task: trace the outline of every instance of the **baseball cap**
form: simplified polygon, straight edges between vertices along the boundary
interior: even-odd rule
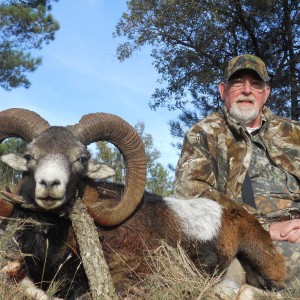
[[[254,55],[250,54],[246,54],[238,56],[230,60],[224,74],[226,82],[235,72],[236,72],[243,69],[246,69],[255,71],[264,81],[268,81],[268,74],[266,69],[265,64],[260,58]]]

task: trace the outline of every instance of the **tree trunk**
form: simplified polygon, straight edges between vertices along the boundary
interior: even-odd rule
[[[299,110],[298,97],[299,91],[298,93],[297,72],[297,56],[294,51],[295,47],[294,43],[292,23],[291,17],[292,11],[289,2],[286,0],[283,2],[284,14],[284,23],[286,35],[288,52],[290,58],[288,63],[289,65],[290,86],[291,90],[291,119],[298,121],[299,119]]]
[[[70,216],[73,228],[79,247],[81,257],[85,272],[88,278],[92,299],[99,300],[105,299],[109,300],[118,298],[115,291],[106,261],[104,257],[97,230],[93,220],[87,212],[80,198],[77,198]]]

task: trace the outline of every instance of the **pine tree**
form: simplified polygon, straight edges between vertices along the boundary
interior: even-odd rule
[[[116,27],[115,36],[125,37],[126,41],[120,44],[117,50],[118,57],[120,61],[130,58],[136,51],[140,50],[145,46],[152,48],[153,65],[161,76],[158,81],[161,87],[156,89],[153,94],[150,106],[154,109],[165,106],[172,110],[179,109],[185,113],[180,116],[180,123],[189,123],[191,118],[193,123],[223,105],[218,94],[217,85],[222,80],[224,67],[231,58],[240,54],[249,53],[254,54],[264,60],[268,68],[272,90],[268,105],[273,111],[283,116],[296,120],[300,119],[299,98],[300,42],[300,2],[296,0],[263,1],[259,0],[153,0],[147,1],[132,0],[127,1],[128,9],[122,16]]]
[[[42,61],[41,57],[32,57],[33,50],[39,50],[46,44],[53,40],[55,36],[55,32],[60,28],[58,23],[49,12],[51,8],[50,2],[55,0],[5,0],[0,5],[0,86],[7,90],[21,86],[27,88],[31,85],[26,73],[35,71]]]

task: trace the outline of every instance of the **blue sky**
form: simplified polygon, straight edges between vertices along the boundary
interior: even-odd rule
[[[149,108],[150,97],[158,85],[156,81],[159,77],[151,63],[151,58],[148,50],[144,49],[136,54],[130,59],[122,63],[118,61],[115,54],[117,45],[123,40],[113,38],[112,34],[117,22],[126,8],[126,0],[61,0],[53,5],[52,15],[60,22],[61,28],[57,33],[55,40],[38,52],[43,59],[42,65],[33,73],[28,75],[32,84],[29,89],[19,88],[9,91],[0,90],[0,110],[15,107],[20,107],[36,111],[52,125],[64,125],[77,123],[83,114],[95,112],[104,112],[116,114],[124,119],[132,125],[140,121],[145,122],[145,131],[153,136],[155,146],[162,154],[160,162],[166,166],[169,162],[176,166],[178,158],[178,152],[170,144],[172,140],[169,130],[168,121],[176,118],[179,112],[171,112],[163,108],[153,111]]]

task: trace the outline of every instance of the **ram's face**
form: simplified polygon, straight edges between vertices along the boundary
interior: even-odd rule
[[[47,154],[37,162],[36,162],[33,156],[28,163],[29,171],[34,170],[33,174],[35,185],[35,202],[41,207],[48,210],[56,208],[61,206],[71,198],[74,197],[78,180],[86,173],[86,168],[89,158],[88,152],[84,151],[77,158],[70,160],[66,155],[59,153],[53,153]]]
[[[36,204],[40,207],[47,210],[55,209],[63,205],[75,196],[78,182],[82,177],[86,176],[96,179],[103,178],[114,175],[114,171],[107,166],[90,161],[90,154],[84,145],[77,140],[70,131],[62,127],[51,127],[28,144],[23,155],[8,154],[1,157],[1,160],[17,170],[25,171],[31,179],[30,187],[26,189],[27,193],[26,198],[33,197]]]

